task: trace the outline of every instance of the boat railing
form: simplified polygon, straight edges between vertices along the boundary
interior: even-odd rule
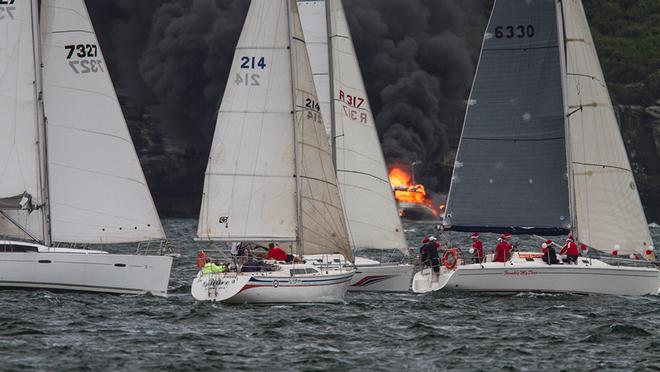
[[[149,241],[139,242],[136,249],[136,255],[158,255],[162,256],[165,255],[173,256],[177,256],[172,249],[171,242],[168,240],[151,240]]]
[[[602,256],[600,257],[593,257],[603,262],[613,266],[641,267],[656,268],[660,266],[660,261],[651,261],[640,259],[636,259],[616,257]]]

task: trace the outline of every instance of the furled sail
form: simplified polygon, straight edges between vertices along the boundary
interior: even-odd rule
[[[40,192],[38,150],[37,143],[38,139],[36,119],[35,72],[31,15],[31,1],[18,1],[11,4],[0,4],[0,31],[0,106],[0,180],[0,210],[33,236],[41,239],[42,233],[41,211],[30,208],[21,208],[20,204],[24,193],[31,195],[32,203],[39,204]],[[0,215],[0,236],[11,238],[24,239],[29,237],[5,216]]]
[[[447,205],[446,224],[457,230],[500,231],[506,227],[519,232],[561,232],[570,228],[568,179],[565,140],[565,122],[558,20],[555,0],[496,0],[484,38],[481,54],[470,98],[456,161]]]
[[[83,0],[42,0],[41,18],[44,94],[44,102],[47,128],[48,159],[53,241],[97,244],[132,242],[165,239],[164,233],[146,182],[96,36]]]
[[[320,112],[295,0],[252,0],[237,47],[229,79],[218,115],[212,148],[206,173],[204,190],[197,237],[204,240],[279,241],[302,241],[305,254],[340,252],[352,258],[329,146]],[[300,162],[300,210],[298,210],[296,161]],[[303,231],[297,230],[299,215]],[[297,132],[298,144],[294,139]],[[292,98],[295,92],[295,106]]]
[[[344,10],[340,0],[300,0],[298,4],[301,12],[301,19],[308,47],[312,69],[318,93],[322,115],[327,128],[332,119],[335,123],[337,173],[352,245],[354,249],[397,249],[407,255],[408,251],[387,171],[370,106]],[[331,50],[328,49],[328,29],[331,33]],[[329,11],[330,27],[328,28],[326,11]],[[333,63],[329,64],[329,53]],[[330,85],[330,75],[334,80]],[[334,71],[330,74],[329,67]]]
[[[580,0],[564,0],[563,7],[566,46],[567,94],[569,117],[569,135],[576,217],[576,231],[579,240],[589,246],[608,253],[619,246],[619,254],[643,253],[652,242],[633,175],[612,105],[582,4]]]

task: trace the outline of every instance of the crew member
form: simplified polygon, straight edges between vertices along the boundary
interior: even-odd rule
[[[553,241],[551,240],[546,240],[546,241],[542,246],[543,257],[543,261],[550,265],[558,264],[559,263],[556,255],[556,252],[553,245]]]
[[[428,260],[430,261],[430,265],[435,273],[439,272],[440,266],[440,262],[438,249],[441,245],[437,243],[437,237],[431,236],[428,243],[425,245],[427,249]]]
[[[269,250],[267,254],[266,259],[270,259],[278,261],[287,261],[287,253],[279,247],[274,244],[275,243],[270,243],[269,246]]]
[[[567,256],[565,262],[572,264],[577,264],[577,259],[579,255],[578,245],[574,241],[573,236],[570,234],[568,236],[567,242],[561,250],[560,255],[566,254]]]
[[[224,265],[220,265],[211,261],[208,257],[205,265],[203,268],[203,274],[208,275],[206,274],[221,273],[225,272]]]
[[[494,262],[507,262],[509,258],[509,253],[511,249],[510,245],[507,241],[505,236],[501,235],[498,239],[499,243],[497,245],[495,249]]]
[[[429,243],[429,237],[427,236],[426,235],[422,241],[422,245],[420,248],[420,260],[422,265],[426,265],[427,264],[428,256],[428,249],[426,246],[427,243]]]
[[[475,231],[471,236],[473,243],[472,242],[473,256],[473,261],[476,263],[483,263],[484,259],[483,246],[483,244],[481,240],[479,240],[479,234]]]

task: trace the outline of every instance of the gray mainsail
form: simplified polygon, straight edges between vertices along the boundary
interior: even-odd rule
[[[555,0],[496,0],[484,38],[479,62],[469,101],[448,199],[445,224],[455,230],[499,231],[561,233],[570,228],[569,187],[567,165],[561,43]]]

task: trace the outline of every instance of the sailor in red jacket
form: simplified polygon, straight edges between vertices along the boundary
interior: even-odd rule
[[[577,259],[579,255],[578,245],[574,242],[573,235],[569,234],[567,242],[561,250],[560,255],[566,254],[568,258],[564,261],[570,264],[570,263],[577,264]]]
[[[507,262],[509,258],[509,253],[511,249],[510,243],[506,239],[505,235],[501,235],[498,239],[499,242],[495,249],[494,262]]]
[[[471,235],[471,237],[473,242],[472,245],[471,252],[473,255],[473,261],[476,263],[482,263],[484,259],[483,249],[483,245],[482,241],[479,240],[479,234],[476,232]]]

